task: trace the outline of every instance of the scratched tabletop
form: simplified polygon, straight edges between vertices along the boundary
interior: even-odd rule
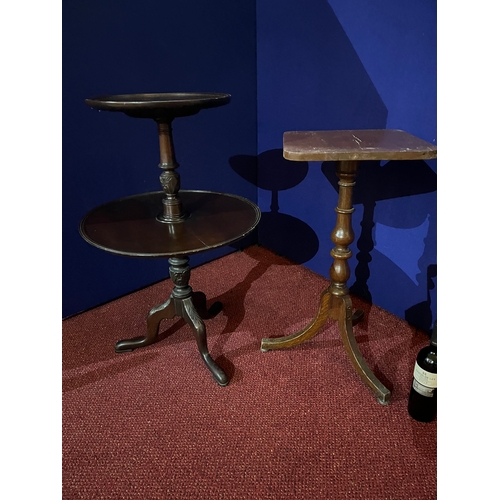
[[[285,132],[283,136],[283,158],[294,161],[327,161],[350,160],[408,160],[431,159],[437,157],[437,147],[432,144],[402,130],[382,129],[375,129],[371,130],[337,130],[315,131],[293,131]]]

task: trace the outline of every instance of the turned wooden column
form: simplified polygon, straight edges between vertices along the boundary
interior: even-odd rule
[[[172,121],[158,121],[158,128],[160,152],[160,162],[158,166],[163,170],[159,178],[166,197],[162,200],[163,208],[163,213],[157,218],[162,222],[178,222],[184,219],[188,214],[183,210],[182,203],[178,196],[178,192],[180,189],[180,176],[176,171],[179,165],[176,160],[172,134]]]
[[[336,225],[331,234],[332,241],[336,246],[331,250],[330,254],[334,260],[331,266],[330,271],[331,283],[329,289],[330,293],[335,296],[343,296],[348,294],[347,282],[350,276],[350,270],[348,260],[352,255],[349,245],[354,241],[354,233],[352,227],[352,214],[355,210],[352,206],[352,194],[357,172],[358,163],[355,161],[342,161],[337,163],[336,173],[339,178],[339,191],[338,206],[334,209],[337,213]]]

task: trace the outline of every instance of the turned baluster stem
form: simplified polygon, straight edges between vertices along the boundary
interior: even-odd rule
[[[192,295],[192,289],[189,285],[190,275],[189,257],[184,256],[174,257],[168,259],[169,263],[169,274],[171,279],[174,284],[174,288],[172,292],[172,296],[179,299],[183,299]]]
[[[336,296],[342,296],[350,294],[346,283],[350,276],[350,269],[347,261],[352,255],[349,245],[354,241],[354,233],[352,227],[352,214],[355,210],[352,206],[352,194],[358,167],[358,161],[338,161],[336,168],[336,173],[339,178],[339,189],[338,206],[336,207],[337,217],[336,225],[331,234],[331,238],[335,246],[330,253],[334,260],[330,269],[331,283],[329,287],[329,292]]]
[[[183,210],[181,201],[178,196],[178,192],[180,188],[180,175],[175,171],[179,165],[176,160],[173,141],[171,121],[162,121],[158,123],[158,128],[160,152],[160,162],[158,166],[163,170],[160,176],[160,182],[165,193],[165,197],[162,201],[163,205],[163,213],[157,218],[162,222],[178,222],[185,218],[187,214]]]

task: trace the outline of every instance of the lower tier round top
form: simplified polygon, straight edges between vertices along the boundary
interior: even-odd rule
[[[188,216],[180,222],[172,223],[160,222],[157,217],[161,215],[163,210],[162,200],[165,196],[163,191],[141,194],[119,199],[100,206],[92,210],[85,216],[80,225],[80,233],[87,242],[103,250],[117,254],[135,257],[168,257],[193,254],[227,245],[247,236],[257,225],[260,219],[260,210],[255,204],[244,198],[235,195],[205,191],[187,191],[180,190],[178,195]]]
[[[85,100],[86,104],[95,109],[110,111],[119,111],[133,117],[159,119],[165,119],[169,120],[181,116],[188,116],[198,113],[201,109],[221,106],[230,102],[231,95],[222,93],[193,93],[185,92],[183,93],[154,93],[140,94],[106,95],[90,98]]]

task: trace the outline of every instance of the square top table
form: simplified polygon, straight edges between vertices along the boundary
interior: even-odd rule
[[[316,316],[308,326],[296,333],[282,337],[261,339],[261,351],[293,347],[315,336],[329,318],[338,321],[342,341],[352,364],[363,381],[374,394],[381,404],[389,404],[390,392],[377,378],[368,366],[359,350],[353,331],[353,326],[360,321],[363,315],[362,311],[352,312],[352,303],[347,285],[350,274],[348,260],[352,255],[349,245],[354,241],[354,233],[352,227],[352,195],[358,168],[359,161],[374,160],[421,160],[437,158],[437,147],[430,143],[401,130],[372,129],[365,130],[290,131],[283,134],[283,158],[293,161],[336,161],[336,173],[339,178],[339,190],[336,225],[330,237],[335,246],[330,253],[334,260],[330,268],[331,281],[329,287],[321,294],[319,309]]]

